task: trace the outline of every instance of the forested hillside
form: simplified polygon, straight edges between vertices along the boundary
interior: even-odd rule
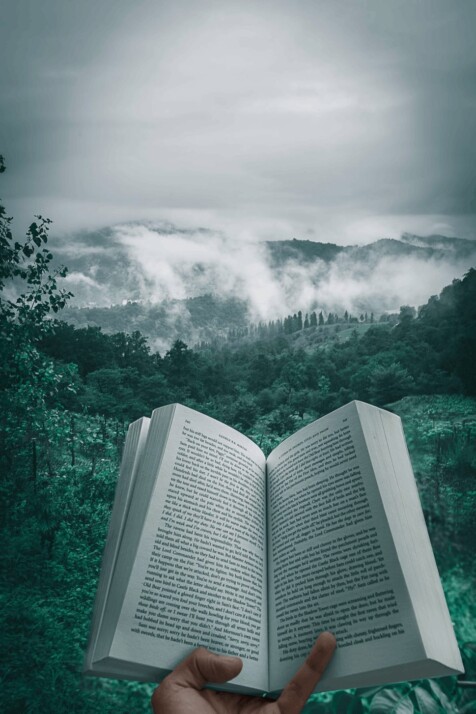
[[[173,401],[186,402],[230,424],[265,435],[270,431],[281,436],[304,418],[315,418],[354,398],[384,405],[411,394],[461,394],[476,396],[476,377],[473,366],[476,343],[476,271],[470,270],[463,280],[457,280],[425,305],[416,317],[410,308],[402,307],[398,324],[367,324],[367,330],[359,337],[352,324],[346,323],[350,338],[342,342],[326,339],[330,325],[296,326],[291,332],[274,334],[268,330],[263,338],[247,343],[214,345],[195,351],[179,340],[163,355],[151,351],[146,339],[138,332],[109,335],[94,327],[76,329],[61,321],[38,340],[42,352],[71,373],[76,388],[59,387],[58,398],[65,408],[129,420],[150,412],[154,407]],[[300,333],[304,335],[303,342],[295,342]]]
[[[61,320],[61,311],[69,296],[57,286],[60,272],[53,270],[48,245],[48,221],[41,219],[32,224],[25,240],[15,240],[6,210],[0,207],[0,291],[0,385],[3,408],[0,415],[2,571],[2,679],[0,707],[3,712],[121,712],[130,714],[148,711],[147,697],[153,686],[107,680],[82,680],[81,666],[124,436],[128,422],[168,402],[181,401],[248,433],[266,452],[290,433],[319,416],[355,398],[386,406],[402,415],[430,533],[458,637],[470,673],[473,669],[476,637],[476,574],[474,569],[476,444],[476,270],[470,271],[431,300],[417,313],[403,306],[396,324],[368,324],[360,334],[350,323],[345,341],[324,338],[334,326],[298,323],[284,335],[268,332],[255,340],[193,350],[179,339],[163,355],[153,351],[140,332],[105,334],[97,326],[77,329]],[[322,712],[355,712],[374,711],[467,712],[476,710],[467,689],[458,688],[454,679],[322,696],[307,706],[310,713],[320,700]],[[8,300],[10,282],[21,285],[21,298]]]

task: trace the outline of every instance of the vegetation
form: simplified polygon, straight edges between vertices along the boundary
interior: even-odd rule
[[[179,339],[163,356],[153,351],[141,333],[105,335],[98,327],[76,328],[57,319],[70,296],[59,288],[58,279],[66,269],[52,270],[47,241],[49,221],[38,217],[23,242],[13,238],[11,218],[0,208],[0,385],[3,407],[0,417],[0,496],[3,506],[0,517],[3,548],[1,583],[2,678],[0,705],[4,712],[146,712],[152,685],[81,678],[81,667],[126,424],[160,405],[178,400],[243,430],[267,451],[300,426],[356,397],[390,407],[403,418],[429,529],[459,641],[471,675],[475,666],[476,576],[473,560],[476,452],[476,376],[473,367],[476,349],[476,270],[455,282],[415,314],[403,307],[396,323],[340,322],[349,331],[347,340],[319,339],[340,325],[311,324],[283,333],[257,335],[255,340],[193,350]],[[469,690],[458,688],[454,679],[312,697],[307,712],[476,712]]]

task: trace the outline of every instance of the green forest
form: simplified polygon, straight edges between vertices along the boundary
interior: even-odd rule
[[[131,714],[148,711],[153,685],[82,677],[81,672],[95,591],[127,424],[161,405],[180,401],[245,432],[267,452],[300,427],[355,398],[394,410],[403,420],[425,516],[466,669],[465,680],[476,680],[476,577],[474,547],[476,540],[476,270],[471,269],[417,311],[405,305],[393,321],[377,321],[369,316],[353,320],[297,314],[255,330],[252,341],[236,333],[223,342],[192,348],[179,339],[163,355],[153,351],[140,332],[107,334],[96,327],[75,328],[61,319],[61,312],[72,296],[60,286],[67,268],[54,268],[48,242],[49,220],[37,216],[23,239],[13,236],[13,221],[0,205],[0,382],[2,409],[0,413],[2,573],[0,710],[6,714],[63,712]],[[313,696],[304,711],[330,713],[476,712],[475,690],[452,678]]]

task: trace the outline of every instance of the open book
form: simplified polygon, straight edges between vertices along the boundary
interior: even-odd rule
[[[266,459],[256,444],[232,428],[179,404],[162,407],[129,426],[98,588],[85,667],[88,674],[158,682],[198,645],[216,652],[241,656],[244,669],[233,682],[215,687],[243,693],[278,693],[303,662],[319,632],[330,629],[337,638],[337,651],[316,692],[460,673],[462,664],[431,548],[399,416],[356,400],[305,427],[281,443]]]

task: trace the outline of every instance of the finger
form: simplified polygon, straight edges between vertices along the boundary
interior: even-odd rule
[[[325,670],[333,655],[336,645],[335,637],[329,632],[324,632],[318,638],[305,662],[285,688],[277,701],[279,711],[283,714],[298,714],[304,706],[307,700],[313,691]]]
[[[200,689],[208,682],[224,682],[237,676],[241,670],[243,665],[242,660],[238,657],[218,655],[202,647],[195,650],[184,660],[178,665],[168,677],[169,682],[183,686],[187,686],[196,689]]]

